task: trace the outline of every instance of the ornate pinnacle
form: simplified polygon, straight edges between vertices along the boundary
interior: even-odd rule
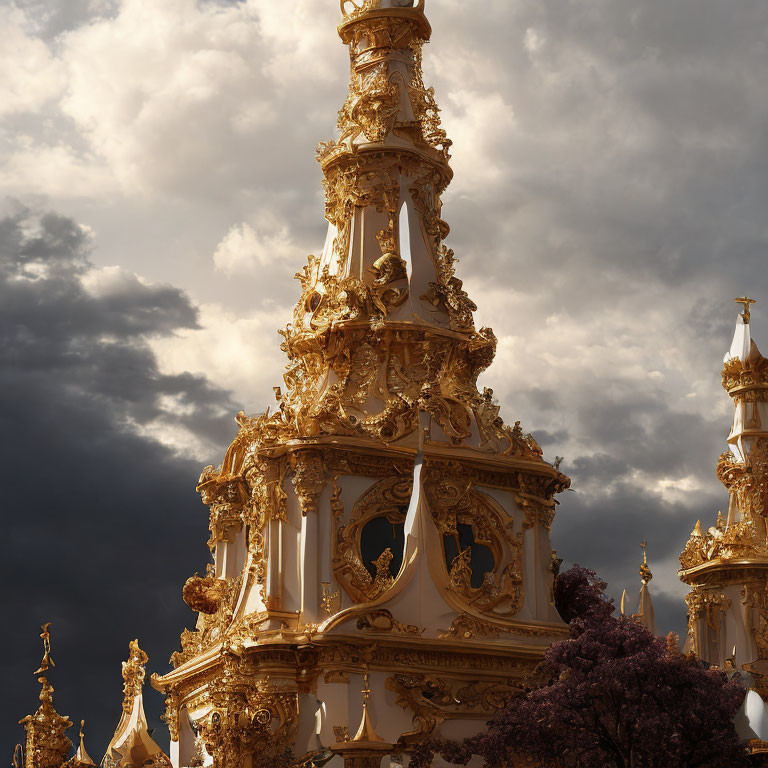
[[[362,694],[362,717],[360,725],[356,734],[351,743],[358,743],[375,744],[384,743],[384,741],[376,732],[370,718],[369,707],[371,692],[369,682],[369,673],[367,665],[364,671]]]
[[[26,732],[26,743],[25,768],[58,768],[64,762],[72,744],[64,733],[72,724],[68,717],[59,715],[53,707],[53,687],[44,674],[54,665],[50,650],[50,622],[42,624],[40,636],[43,642],[43,658],[39,667],[35,672],[42,687],[39,695],[40,705],[34,715],[29,715],[19,722],[24,725]]]
[[[79,746],[75,754],[74,763],[79,766],[95,766],[94,762],[86,750],[84,740],[84,729],[85,721],[81,720],[80,724],[79,739],[80,739]]]
[[[643,562],[641,566],[639,571],[643,584],[647,585],[651,581],[653,577],[652,573],[648,565],[647,560],[647,541],[644,541],[641,545],[643,552]]]
[[[43,646],[44,654],[39,668],[33,673],[36,675],[43,675],[52,667],[56,667],[51,656],[50,635],[50,630],[51,622],[47,622],[41,626],[41,632],[40,636],[43,642]]]
[[[129,643],[130,652],[128,660],[122,663],[122,674],[124,681],[124,693],[123,710],[131,713],[135,697],[140,694],[146,675],[145,666],[148,661],[148,656],[139,646],[137,638]]]
[[[751,316],[750,307],[757,301],[746,297],[746,295],[743,297],[733,300],[737,303],[742,305],[745,311],[741,315],[743,319],[745,324],[749,324]]]

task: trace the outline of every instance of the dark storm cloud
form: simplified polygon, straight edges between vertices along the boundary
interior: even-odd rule
[[[120,0],[68,0],[64,3],[53,0],[15,0],[15,5],[24,11],[26,16],[32,23],[41,37],[51,39],[64,32],[88,22],[94,19],[110,15],[114,12]]]
[[[605,0],[568,6],[551,2],[514,2],[505,10],[500,0],[487,13],[466,15],[461,25],[435,24],[437,40],[450,36],[458,50],[457,65],[437,59],[427,64],[440,70],[438,95],[460,125],[465,90],[501,97],[510,110],[505,123],[482,135],[457,133],[456,154],[459,158],[478,142],[486,141],[482,156],[493,158],[496,182],[477,189],[467,172],[458,174],[451,194],[462,194],[462,205],[450,204],[457,249],[474,275],[497,273],[513,260],[516,283],[533,284],[561,306],[578,307],[610,291],[615,296],[635,289],[638,279],[690,288],[691,283],[716,278],[730,294],[767,246],[761,213],[768,190],[768,135],[765,131],[766,95],[761,76],[768,65],[764,36],[768,15],[764,2],[738,0],[734,4]],[[579,270],[603,273],[592,291],[568,291]],[[471,66],[467,47],[481,37],[488,42]],[[723,269],[726,258],[739,266],[734,270]],[[463,12],[457,4],[452,21]],[[621,281],[606,284],[607,275]]]
[[[768,195],[768,100],[766,93],[768,4],[761,0],[601,0],[569,4],[550,0],[485,0],[481,7],[461,0],[429,1],[435,41],[425,51],[425,80],[436,89],[453,147],[456,176],[444,200],[460,276],[505,346],[487,375],[509,424],[520,418],[541,442],[549,459],[562,454],[575,491],[563,494],[552,537],[563,558],[595,568],[610,584],[613,595],[638,586],[639,542],[648,538],[659,627],[681,630],[685,603],[675,595],[675,558],[697,518],[709,526],[727,499],[712,470],[729,428],[730,406],[717,381],[736,315],[731,299],[747,290],[768,297],[766,202]],[[233,408],[200,377],[161,375],[145,339],[195,325],[195,313],[186,298],[172,287],[149,287],[129,274],[89,276],[87,237],[70,220],[19,212],[5,220],[0,271],[0,345],[4,476],[9,572],[18,588],[11,598],[12,653],[25,675],[37,665],[37,621],[55,619],[60,710],[97,719],[92,751],[96,757],[119,710],[119,663],[129,637],[146,635],[155,668],[164,662],[188,613],[179,600],[179,586],[204,560],[204,513],[192,490],[199,463],[181,461],[136,430],[181,429],[214,445],[228,438]],[[301,264],[274,264],[268,282],[259,270],[244,279],[215,279],[210,256],[229,228],[264,208],[300,244],[322,245],[322,195],[312,147],[333,133],[333,116],[345,97],[346,53],[333,32],[339,8],[331,1],[231,4],[234,14],[212,14],[210,3],[159,4],[22,0],[28,22],[52,43],[51,84],[36,101],[55,98],[58,120],[24,110],[10,117],[4,135],[10,188],[85,200],[81,207],[101,238],[100,263],[119,263],[188,286],[198,300],[218,303],[236,316],[274,300],[289,306],[298,294],[287,276]],[[266,354],[274,323],[271,316],[246,334],[261,345],[234,350],[219,370],[253,358],[273,377],[270,384],[238,382],[238,399],[254,410],[280,379],[280,359]],[[5,726],[34,707],[34,680],[13,674]],[[758,340],[767,349],[765,315],[758,305],[753,322]],[[46,150],[72,144],[73,166]],[[126,196],[115,203],[109,192],[117,179]]]
[[[227,395],[194,376],[162,376],[145,338],[196,325],[196,313],[185,296],[170,286],[147,286],[131,276],[119,275],[100,292],[89,287],[89,241],[86,232],[70,219],[17,207],[0,221],[0,445],[6,544],[2,564],[6,615],[12,626],[2,633],[3,681],[2,742],[8,754],[23,732],[12,723],[36,707],[37,685],[31,673],[39,662],[38,624],[53,621],[55,669],[51,675],[59,711],[86,720],[93,757],[99,757],[121,712],[120,662],[126,655],[128,641],[137,635],[150,656],[150,669],[164,671],[181,629],[193,616],[179,598],[184,579],[206,564],[206,515],[193,489],[200,467],[140,433],[141,428],[157,421],[169,428],[182,427],[219,447],[232,432],[222,410],[233,410]],[[149,711],[155,727],[162,701],[148,689]]]

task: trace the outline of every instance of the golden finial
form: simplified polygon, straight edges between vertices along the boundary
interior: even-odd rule
[[[750,309],[751,305],[755,304],[757,301],[746,297],[746,296],[733,300],[737,303],[742,305],[745,311],[741,315],[743,319],[745,324],[749,324],[751,315]]]
[[[138,639],[129,642],[129,647],[130,651],[128,660],[122,663],[122,674],[124,681],[124,696],[123,709],[127,712],[131,713],[133,706],[133,702],[136,696],[140,694],[146,676],[145,666],[148,661],[148,656],[139,646]]]
[[[643,584],[647,585],[653,577],[647,562],[647,540],[642,542],[641,547],[643,551],[643,562],[639,570]]]
[[[56,666],[51,656],[50,635],[50,631],[51,621],[41,625],[41,632],[40,636],[43,642],[43,646],[44,654],[39,668],[33,673],[36,675],[44,675],[50,668]]]
[[[383,739],[377,734],[370,718],[369,705],[371,695],[368,666],[366,665],[364,669],[362,696],[362,717],[360,725],[356,734],[352,741],[355,743],[383,743]]]
[[[81,768],[85,768],[91,766],[95,768],[95,764],[85,748],[84,737],[84,727],[85,721],[81,719],[79,736],[80,740],[79,746],[76,752],[74,760],[75,765]]]

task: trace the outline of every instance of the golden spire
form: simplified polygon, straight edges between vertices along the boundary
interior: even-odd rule
[[[160,766],[170,766],[170,761],[150,735],[143,705],[142,689],[146,674],[145,665],[148,661],[148,656],[139,646],[138,640],[132,640],[129,645],[129,659],[122,663],[122,675],[124,680],[122,714],[114,734],[107,748],[102,764],[106,768],[129,768],[144,765],[149,761],[153,762],[156,768]]]
[[[639,571],[641,578],[642,584],[640,592],[638,608],[636,614],[632,617],[654,634],[655,634],[656,627],[655,620],[655,612],[650,592],[647,586],[653,577],[647,561],[647,541],[643,541],[641,545],[643,552],[643,561]]]
[[[371,693],[369,682],[369,674],[367,666],[364,673],[362,694],[363,700],[363,710],[361,722],[357,732],[352,741],[356,743],[364,742],[367,743],[384,743],[384,741],[376,732],[370,718],[369,709],[369,704]]]
[[[26,732],[26,747],[25,768],[58,768],[65,760],[72,746],[71,742],[64,733],[72,724],[68,717],[59,715],[53,707],[53,687],[43,673],[55,666],[51,657],[50,634],[51,622],[41,625],[41,638],[43,642],[43,658],[39,667],[34,674],[39,675],[38,680],[42,687],[39,697],[41,703],[34,715],[29,715],[20,721]]]
[[[734,299],[735,302],[742,305],[744,310],[741,314],[745,324],[749,324],[751,316],[750,307],[757,301],[746,297],[746,295],[743,297]]]
[[[122,663],[122,674],[124,681],[124,685],[123,690],[124,694],[123,709],[127,712],[131,711],[135,697],[141,693],[142,688],[146,675],[145,666],[148,661],[148,655],[139,647],[138,638],[129,643],[129,656],[128,660]]]
[[[84,742],[84,729],[85,721],[81,720],[79,733],[80,743],[75,755],[75,763],[81,766],[95,766],[94,762],[86,750]]]

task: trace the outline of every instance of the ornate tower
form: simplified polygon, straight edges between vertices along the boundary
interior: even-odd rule
[[[715,525],[706,531],[697,523],[681,556],[680,578],[692,588],[687,598],[689,613],[689,634],[697,655],[711,663],[725,668],[726,662],[749,670],[762,694],[768,694],[768,532],[766,522],[768,511],[768,364],[750,335],[750,299],[737,299],[745,309],[739,316],[732,346],[725,358],[722,376],[723,386],[733,399],[735,408],[733,426],[727,440],[730,449],[721,456],[717,468],[717,476],[729,491],[728,516],[719,514]]]
[[[73,744],[66,735],[66,730],[73,725],[69,717],[58,714],[53,706],[53,695],[54,689],[47,679],[47,672],[55,665],[51,656],[50,635],[50,622],[41,627],[44,654],[40,666],[35,672],[42,687],[39,697],[40,705],[35,714],[27,716],[20,721],[26,732],[25,755],[24,764],[25,768],[58,768],[65,762]]]
[[[475,308],[454,273],[454,253],[443,244],[450,227],[442,220],[441,195],[450,181],[449,146],[433,94],[422,80],[421,50],[432,34],[420,0],[343,0],[339,33],[351,55],[351,91],[339,114],[340,138],[317,147],[325,180],[328,233],[323,252],[298,274],[302,292],[281,346],[289,360],[276,410],[252,417],[238,414],[239,431],[219,468],[205,468],[198,487],[210,512],[212,562],[205,576],[188,579],[183,598],[199,615],[195,631],[184,631],[171,673],[152,681],[166,696],[174,765],[208,764],[238,768],[277,763],[288,749],[310,761],[329,760],[331,766],[377,764],[383,752],[403,752],[450,721],[451,736],[475,733],[553,642],[567,633],[552,604],[553,558],[549,534],[558,493],[568,487],[568,479],[544,460],[533,436],[503,423],[491,390],[477,391],[477,377],[493,360],[496,343],[492,330],[473,326]],[[352,738],[363,715],[364,735]]]

